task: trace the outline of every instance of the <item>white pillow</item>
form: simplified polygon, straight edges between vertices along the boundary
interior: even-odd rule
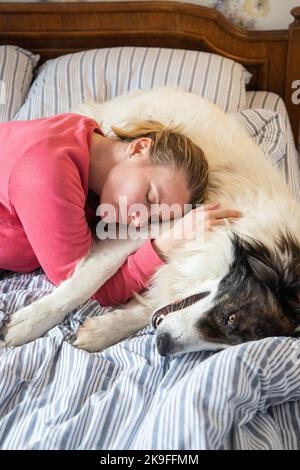
[[[11,45],[7,45],[3,46],[0,46],[0,121],[2,122],[12,120],[16,113],[24,102],[29,88],[33,78],[33,72],[39,60],[40,56],[17,46]]]
[[[31,119],[53,115],[68,111],[86,101],[93,101],[102,102],[137,89],[148,90],[154,87],[168,85],[177,85],[188,91],[198,94],[212,101],[228,112],[236,112],[246,107],[246,85],[252,76],[242,65],[229,59],[213,54],[203,52],[172,49],[137,47],[116,47],[92,50],[64,55],[46,62],[38,70],[38,75],[31,88],[25,104],[14,119]]]

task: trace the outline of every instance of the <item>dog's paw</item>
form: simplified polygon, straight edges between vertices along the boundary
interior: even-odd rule
[[[41,329],[42,323],[38,314],[39,310],[33,304],[23,308],[13,314],[11,319],[6,328],[6,333],[4,339],[6,347],[15,346],[20,346],[29,342],[41,336],[45,332]]]
[[[88,318],[78,330],[76,340],[72,343],[76,347],[91,352],[98,352],[111,346],[124,338],[124,333],[117,331],[113,328],[114,321],[112,313],[109,313],[101,316]]]

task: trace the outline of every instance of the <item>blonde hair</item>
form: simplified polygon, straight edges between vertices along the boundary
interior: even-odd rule
[[[146,120],[144,121],[131,121],[122,128],[112,126],[113,131],[117,137],[130,142],[141,137],[149,137],[152,141],[152,145],[150,149],[150,160],[153,165],[164,165],[162,166],[172,165],[186,173],[188,187],[191,192],[191,197],[189,203],[194,205],[203,203],[205,198],[208,180],[208,164],[204,152],[187,137],[183,135],[180,126],[168,127],[155,120]]]

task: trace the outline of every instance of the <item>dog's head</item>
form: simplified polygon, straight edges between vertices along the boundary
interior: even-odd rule
[[[261,243],[251,240],[245,241],[234,235],[232,239],[233,260],[226,275],[219,281],[210,281],[199,286],[199,291],[179,302],[174,303],[157,310],[152,317],[152,324],[157,330],[157,346],[161,355],[174,355],[186,352],[205,350],[218,350],[245,342],[272,336],[296,336],[300,325],[300,246],[290,235],[286,234],[277,241],[272,252]]]

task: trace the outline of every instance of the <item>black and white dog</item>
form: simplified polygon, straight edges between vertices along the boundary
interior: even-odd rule
[[[161,355],[173,355],[191,351],[218,349],[270,336],[296,336],[300,328],[300,205],[291,195],[284,178],[246,134],[234,117],[226,114],[214,105],[199,97],[175,88],[168,87],[116,99],[103,104],[83,105],[77,112],[87,115],[102,123],[105,130],[126,120],[151,118],[166,123],[181,124],[184,133],[203,149],[209,162],[208,202],[219,201],[224,207],[237,208],[244,216],[234,223],[213,231],[205,240],[191,240],[171,258],[169,263],[161,267],[154,277],[151,289],[122,308],[101,316],[87,319],[78,332],[74,346],[91,351],[99,351],[135,333],[150,321],[157,330],[157,345]],[[72,277],[64,282],[49,295],[15,313],[8,327],[6,345],[19,345],[35,339],[63,320],[66,314],[86,300],[117,271],[129,254],[140,246],[141,240],[106,240],[94,245],[88,257],[80,261]]]

